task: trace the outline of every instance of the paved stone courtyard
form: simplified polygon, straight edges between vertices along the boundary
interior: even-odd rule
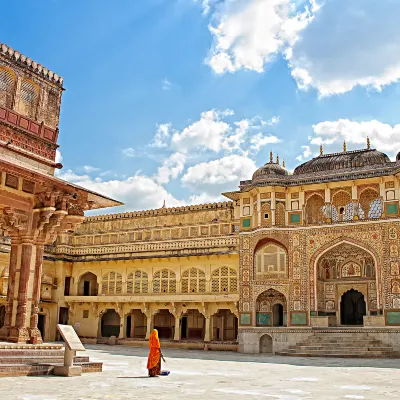
[[[284,400],[323,399],[400,399],[400,360],[391,359],[387,360],[311,359],[270,356],[255,356],[224,352],[208,352],[165,349],[164,354],[168,361],[162,368],[172,371],[169,377],[146,378],[146,349],[120,346],[87,345],[87,353],[94,360],[104,361],[104,373],[86,374],[79,378],[39,377],[0,378],[1,400],[47,400],[131,399],[151,400],[206,399],[245,399],[250,400],[260,398]]]

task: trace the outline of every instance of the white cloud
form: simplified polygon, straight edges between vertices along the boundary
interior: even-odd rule
[[[218,195],[212,195],[204,192],[197,195],[194,195],[190,196],[189,201],[190,204],[204,204],[218,202],[228,201],[230,200],[220,194]]]
[[[57,148],[56,152],[55,163],[61,163],[63,159],[62,154]]]
[[[159,184],[164,184],[168,183],[172,179],[176,179],[183,171],[185,166],[186,158],[185,154],[178,153],[174,153],[168,158],[167,158],[159,168],[157,174],[155,178]]]
[[[292,71],[292,75],[296,80],[300,88],[306,89],[310,87],[316,88],[322,96],[344,93],[351,90],[357,86],[370,87],[378,90],[400,79],[400,26],[398,19],[400,12],[400,2],[395,1],[337,0],[325,1],[313,20],[300,34],[301,40],[297,41],[288,57]]]
[[[367,148],[367,137],[369,137],[371,142],[372,147],[384,152],[393,157],[400,149],[400,124],[394,126],[375,120],[357,122],[346,119],[340,119],[335,121],[326,121],[313,125],[314,135],[310,139],[310,145],[314,145],[324,144],[324,152],[331,151],[341,151],[343,143],[345,140],[349,150],[354,149]],[[310,146],[302,146],[305,148]]]
[[[202,113],[200,119],[187,127],[181,132],[175,132],[172,137],[172,146],[182,152],[186,152],[190,149],[197,149],[195,148],[208,149],[217,152],[221,151],[225,146],[225,141],[230,129],[230,125],[226,122],[222,120],[225,116],[232,115],[233,111],[227,110],[223,111],[211,110]]]
[[[128,148],[126,148],[122,150],[123,155],[125,155],[127,157],[135,157],[136,153],[135,149],[130,147]]]
[[[308,158],[312,154],[311,147],[309,145],[305,145],[300,147],[305,150],[303,151],[304,152],[300,155],[296,157],[296,160],[301,161]]]
[[[165,78],[162,83],[162,89],[165,91],[169,91],[172,87],[172,83],[166,78]]]
[[[219,159],[202,163],[190,167],[182,178],[182,182],[184,186],[201,193],[203,197],[207,195],[217,197],[222,192],[226,190],[231,190],[237,186],[240,180],[250,179],[256,168],[254,161],[244,155],[230,155]]]
[[[277,137],[273,135],[263,135],[262,133],[258,133],[250,139],[250,143],[251,143],[250,149],[254,152],[259,152],[261,148],[269,144],[275,144],[280,142],[281,140]]]
[[[103,210],[102,213],[107,212],[118,212],[147,209],[153,209],[162,207],[164,199],[168,207],[184,205],[183,201],[178,200],[163,187],[156,182],[150,177],[139,175],[132,176],[121,180],[104,180],[100,177],[92,178],[86,175],[78,175],[71,170],[69,170],[64,173],[59,174],[60,178],[74,183],[86,188],[123,202],[126,204],[122,207],[119,207],[114,210]]]
[[[279,53],[283,53],[296,41],[298,34],[309,22],[312,18],[312,12],[307,9],[298,11],[294,2],[287,0],[225,0],[213,16],[213,24],[209,28],[214,38],[214,44],[209,57],[206,61],[216,73],[233,72],[243,68],[263,73],[265,64],[270,61]]]
[[[99,170],[100,169],[89,165],[85,165],[83,168],[83,170],[87,173],[89,173],[94,172]]]
[[[169,123],[165,123],[163,124],[159,124],[157,125],[157,129],[152,141],[149,146],[151,147],[160,148],[164,148],[168,146],[172,130],[171,128],[171,124]]]
[[[278,125],[280,121],[280,117],[278,116],[273,116],[272,118],[267,121],[261,121],[261,123],[264,127],[264,125],[273,126]]]

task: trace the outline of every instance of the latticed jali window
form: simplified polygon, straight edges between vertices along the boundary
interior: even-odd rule
[[[15,92],[16,82],[16,78],[14,73],[4,68],[0,67],[0,106],[3,106],[7,108],[12,108],[13,98]]]
[[[255,256],[255,260],[256,274],[259,275],[277,274],[282,275],[286,275],[286,251],[281,247],[271,243],[262,247],[256,252]]]
[[[118,295],[122,294],[122,275],[116,272],[112,271],[107,273],[103,275],[102,280],[102,293],[106,295]]]
[[[348,221],[353,220],[354,212],[353,204],[352,202],[350,193],[345,191],[341,190],[334,195],[332,199],[332,221],[336,222],[339,221]]]
[[[324,213],[325,202],[323,198],[317,194],[313,194],[307,201],[305,209],[305,218],[307,224],[320,224],[325,222],[325,218]]]
[[[265,202],[261,204],[261,226],[271,226],[272,224],[271,206],[269,202]]]
[[[185,270],[182,275],[181,285],[182,293],[202,293],[206,292],[206,280],[204,272],[197,268],[190,268],[192,269]]]
[[[21,85],[21,89],[19,107],[19,111],[23,114],[30,118],[35,118],[39,99],[39,89],[37,85],[30,81],[24,80]]]
[[[173,271],[166,269],[162,269],[164,270],[159,271],[154,274],[153,283],[153,293],[176,293],[176,275]]]
[[[140,270],[136,270],[136,271],[129,274],[128,273],[127,282],[127,293],[129,294],[133,294],[148,293],[148,276],[145,272]]]
[[[275,224],[278,226],[284,226],[285,224],[285,207],[284,203],[280,202],[277,202],[276,206],[275,215]]]
[[[361,194],[359,198],[359,207],[360,205],[359,214],[360,219],[369,219],[380,218],[382,215],[382,203],[380,198],[378,192],[370,188],[366,188]]]
[[[237,272],[232,268],[227,267],[223,267],[216,270],[212,273],[211,287],[211,291],[215,293],[233,292],[237,292],[238,288],[238,283]]]

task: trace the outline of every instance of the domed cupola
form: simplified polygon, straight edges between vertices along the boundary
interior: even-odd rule
[[[282,167],[279,163],[279,156],[277,156],[275,163],[273,160],[273,155],[271,151],[270,156],[270,161],[255,171],[252,177],[252,182],[254,183],[258,182],[262,182],[268,179],[278,178],[289,175],[288,171],[286,170],[284,160]]]

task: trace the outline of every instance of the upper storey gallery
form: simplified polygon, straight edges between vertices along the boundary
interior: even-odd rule
[[[0,106],[11,110],[37,122],[42,123],[51,128],[57,128],[59,120],[63,79],[55,73],[50,70],[4,44],[0,44]]]
[[[367,148],[348,152],[344,143],[343,152],[324,155],[321,146],[320,155],[296,167],[291,175],[284,165],[280,165],[278,157],[275,162],[271,153],[269,162],[254,172],[251,180],[240,181],[239,191],[224,193],[225,196],[235,201],[236,214],[240,214],[240,227],[241,231],[278,226],[316,225],[400,217],[399,210],[400,187],[399,183],[400,169],[400,152],[393,163],[386,154],[370,148],[370,143],[367,139]]]

